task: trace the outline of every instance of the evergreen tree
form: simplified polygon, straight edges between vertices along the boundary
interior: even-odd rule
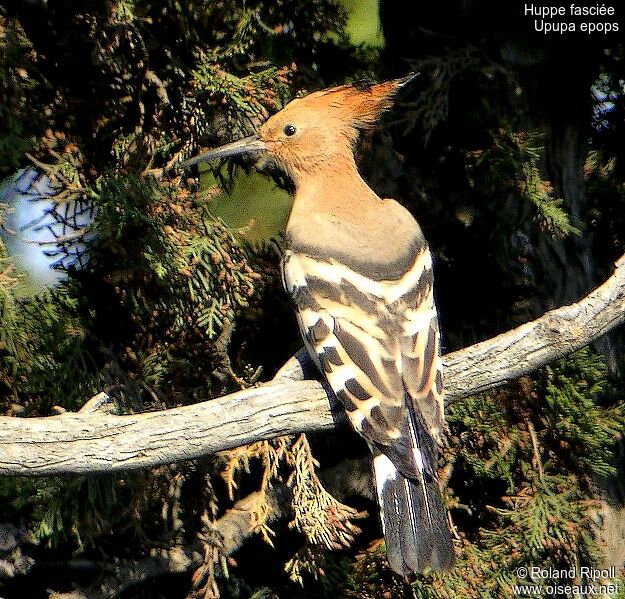
[[[9,2],[0,8],[0,173],[8,178],[27,166],[49,182],[47,224],[56,241],[46,247],[66,276],[57,287],[35,291],[0,240],[0,410],[3,415],[33,417],[78,410],[89,397],[105,390],[119,414],[163,409],[217,397],[269,378],[298,348],[297,328],[277,278],[279,235],[250,236],[251,224],[235,226],[216,217],[225,196],[249,195],[249,165],[236,165],[187,178],[171,167],[200,149],[246,135],[294,94],[368,76],[381,79],[419,69],[420,79],[380,132],[362,141],[361,169],[383,196],[399,198],[417,215],[436,254],[437,291],[447,348],[460,348],[538,316],[544,309],[574,300],[604,277],[623,250],[623,47],[607,37],[526,40],[527,21],[495,3],[472,2],[401,10],[380,2],[385,48],[356,47],[348,40],[345,11],[333,0],[263,3],[126,0],[89,4],[66,2]],[[607,565],[598,515],[606,516],[599,489],[621,489],[621,471],[614,455],[625,421],[618,367],[623,345],[616,336],[607,344],[581,351],[505,387],[454,402],[448,408],[447,498],[457,542],[458,564],[451,573],[424,573],[409,585],[388,573],[383,552],[373,541],[380,536],[367,488],[350,478],[343,493],[333,473],[354,470],[365,452],[356,437],[338,447],[334,432],[264,441],[190,462],[118,474],[0,479],[0,596],[44,596],[46,587],[64,595],[76,587],[90,597],[204,597],[335,596],[510,597],[520,568],[544,565],[564,569]],[[0,204],[0,226],[6,231],[9,207]],[[271,189],[269,197],[284,209],[284,196]],[[571,52],[565,68],[558,54]]]

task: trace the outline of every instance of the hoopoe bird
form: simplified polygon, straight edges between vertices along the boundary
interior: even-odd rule
[[[438,447],[444,426],[442,369],[437,313],[433,296],[432,258],[418,222],[396,200],[379,198],[358,173],[353,150],[360,130],[372,127],[390,106],[397,91],[413,76],[376,84],[345,85],[316,92],[294,100],[260,126],[258,133],[209,151],[182,163],[184,167],[208,160],[246,154],[258,155],[288,175],[295,187],[293,206],[286,227],[286,248],[282,263],[283,283],[294,302],[303,341],[309,353],[344,408],[355,430],[367,440],[373,454],[373,468],[389,565],[402,576],[428,568],[449,568],[453,561],[453,548],[437,477]]]

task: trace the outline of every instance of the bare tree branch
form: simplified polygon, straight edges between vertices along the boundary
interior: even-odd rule
[[[106,472],[145,467],[191,459],[256,441],[287,434],[332,428],[342,417],[332,397],[319,381],[302,379],[307,366],[301,352],[296,358],[291,359],[271,382],[203,403],[156,412],[119,416],[90,410],[41,418],[0,417],[0,474],[27,475]],[[445,384],[449,401],[499,385],[587,345],[625,320],[625,255],[617,262],[615,272],[606,282],[577,303],[548,312],[539,318],[493,338],[445,356]]]

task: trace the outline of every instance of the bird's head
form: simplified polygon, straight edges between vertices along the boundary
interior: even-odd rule
[[[246,154],[257,155],[264,163],[272,163],[291,177],[296,183],[302,175],[329,166],[340,168],[340,161],[347,157],[351,158],[359,130],[370,128],[377,122],[383,112],[389,108],[397,91],[416,76],[410,75],[403,78],[376,84],[361,83],[345,85],[315,92],[292,101],[261,125],[256,134],[208,151],[181,164],[182,167],[191,166],[200,162]]]

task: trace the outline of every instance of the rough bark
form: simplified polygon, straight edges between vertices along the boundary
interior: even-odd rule
[[[288,362],[271,382],[210,401],[157,412],[119,416],[102,412],[104,393],[92,398],[81,411],[44,418],[0,417],[0,475],[40,475],[105,472],[133,469],[191,459],[263,439],[289,434],[333,428],[342,417],[330,394],[319,381],[302,379],[307,367],[302,352]],[[587,345],[625,320],[625,255],[618,260],[614,274],[602,285],[578,302],[546,313],[541,317],[493,338],[445,356],[447,401],[451,401],[501,384]]]

